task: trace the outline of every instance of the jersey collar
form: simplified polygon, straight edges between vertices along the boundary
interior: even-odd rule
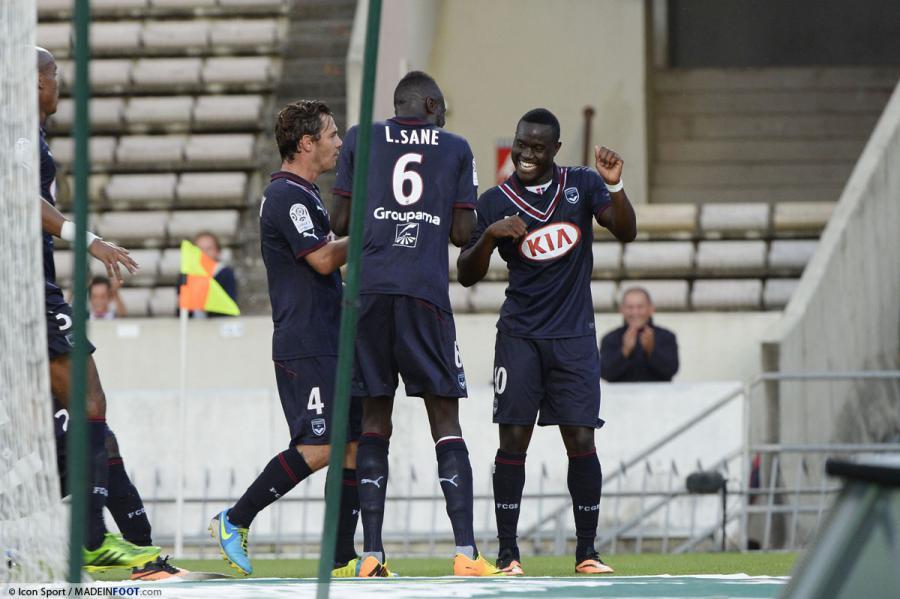
[[[414,117],[396,116],[387,120],[395,123],[399,125],[408,126],[433,126],[433,124],[427,121]]]
[[[304,188],[318,192],[319,190],[318,186],[293,173],[285,171],[276,171],[271,174],[270,181],[273,182],[279,179],[286,179],[304,187]]]
[[[554,165],[554,171],[553,178],[556,182],[556,189],[548,206],[543,211],[536,208],[525,198],[535,195],[527,191],[514,173],[499,186],[502,193],[519,209],[540,222],[547,222],[553,214],[559,202],[566,183],[568,169]],[[552,189],[552,185],[548,190]]]

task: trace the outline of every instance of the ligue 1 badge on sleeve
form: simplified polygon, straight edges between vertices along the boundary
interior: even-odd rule
[[[566,200],[571,204],[577,204],[579,200],[579,193],[577,187],[569,187],[564,190]]]

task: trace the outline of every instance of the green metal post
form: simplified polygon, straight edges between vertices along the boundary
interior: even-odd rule
[[[362,92],[352,196],[347,280],[343,295],[340,336],[334,402],[332,413],[331,450],[326,482],[326,503],[325,518],[318,572],[317,599],[326,599],[329,594],[329,586],[335,550],[340,501],[342,472],[345,454],[346,430],[349,408],[350,390],[358,312],[357,306],[364,217],[366,204],[372,113],[382,0],[369,0],[365,43]]]
[[[70,417],[67,433],[68,482],[71,502],[69,562],[69,583],[81,582],[82,553],[85,537],[85,525],[87,517],[87,478],[86,370],[87,366],[86,339],[86,286],[87,264],[86,232],[88,205],[88,177],[89,165],[88,142],[90,131],[88,104],[89,94],[89,46],[90,0],[76,0],[74,9],[75,109],[74,134],[74,207],[76,228],[73,297],[75,347],[71,355],[71,370],[69,408]]]

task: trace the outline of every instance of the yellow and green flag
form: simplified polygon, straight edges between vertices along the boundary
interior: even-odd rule
[[[184,277],[179,292],[179,307],[188,310],[202,310],[209,312],[236,316],[240,314],[240,310],[234,301],[225,291],[213,277],[219,263],[206,256],[196,245],[183,239],[181,246],[181,272]]]

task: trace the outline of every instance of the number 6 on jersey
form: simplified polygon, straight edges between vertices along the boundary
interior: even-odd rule
[[[420,175],[413,170],[406,170],[410,163],[421,164],[423,158],[422,154],[416,153],[407,153],[398,158],[393,169],[392,182],[393,193],[396,200],[400,205],[407,206],[416,203],[420,199],[423,192],[423,181]],[[405,193],[405,182],[409,182],[410,193]]]

